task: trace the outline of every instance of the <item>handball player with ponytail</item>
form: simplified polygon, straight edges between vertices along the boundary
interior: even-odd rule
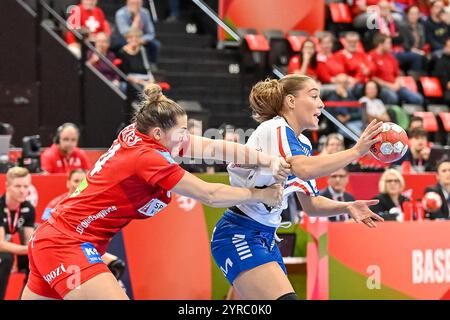
[[[280,239],[276,235],[277,228],[282,227],[281,214],[287,206],[287,198],[292,192],[296,194],[305,212],[311,216],[331,216],[347,213],[358,223],[363,223],[371,228],[376,227],[374,220],[383,221],[381,217],[369,210],[368,206],[376,204],[378,200],[365,200],[350,202],[339,202],[319,196],[314,178],[328,175],[366,154],[374,143],[378,142],[382,122],[371,122],[355,145],[350,149],[329,155],[312,156],[311,142],[301,133],[305,130],[318,130],[320,111],[325,107],[320,97],[320,90],[317,82],[308,76],[300,75],[289,75],[277,80],[261,81],[254,86],[250,94],[250,103],[254,117],[260,124],[250,137],[246,145],[272,155],[284,157],[291,166],[292,175],[288,177],[284,187],[283,202],[281,206],[272,208],[262,203],[245,203],[230,207],[217,224],[211,240],[212,255],[240,299],[265,299],[296,300],[297,296],[286,275],[286,270],[277,243]],[[275,177],[260,174],[252,168],[246,168],[232,163],[227,166],[232,186],[251,188],[262,188],[270,186],[276,181]]]
[[[111,238],[132,220],[152,217],[167,206],[171,199],[171,192],[193,198],[212,207],[227,207],[247,203],[263,203],[271,208],[281,204],[283,189],[276,181],[284,181],[290,173],[289,165],[280,157],[268,155],[249,147],[235,143],[187,135],[187,113],[177,104],[163,95],[159,86],[150,83],[144,90],[146,98],[135,115],[132,124],[122,130],[110,148],[95,164],[73,194],[63,200],[52,210],[50,218],[35,231],[29,243],[30,276],[21,299],[129,299],[101,258]],[[233,161],[238,161],[238,155],[244,156],[243,165],[252,164],[271,168],[277,178],[272,185],[264,189],[235,187],[216,183],[207,183],[182,169],[172,158],[172,154],[197,157],[202,157],[205,149],[212,150],[210,157],[221,161],[227,159],[226,150],[234,150]],[[74,284],[71,270],[78,268],[79,283]]]

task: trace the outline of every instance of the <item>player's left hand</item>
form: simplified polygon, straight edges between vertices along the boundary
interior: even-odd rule
[[[348,203],[348,209],[350,216],[354,219],[356,223],[363,223],[370,228],[375,228],[376,226],[375,221],[380,221],[381,223],[384,219],[370,210],[368,206],[376,205],[380,200],[358,200],[356,201]]]
[[[275,181],[279,183],[284,182],[291,174],[291,169],[290,171],[291,164],[287,163],[285,159],[281,157],[274,157],[271,162],[270,165],[271,171],[272,169],[272,174],[275,179]]]

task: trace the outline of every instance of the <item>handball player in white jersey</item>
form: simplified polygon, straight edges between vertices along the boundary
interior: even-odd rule
[[[328,175],[345,166],[367,153],[372,145],[380,140],[377,136],[381,131],[382,122],[371,122],[361,136],[355,146],[350,149],[330,155],[312,156],[311,142],[301,133],[305,130],[317,130],[321,111],[324,107],[317,82],[310,77],[298,75],[288,75],[279,80],[268,80],[257,83],[252,89],[250,96],[250,102],[254,117],[260,124],[250,137],[247,145],[269,154],[284,157],[291,165],[292,175],[285,180],[284,199],[281,206],[272,208],[262,203],[242,204],[228,208],[214,230],[211,246],[214,259],[241,299],[267,299],[296,300],[297,296],[286,275],[286,270],[277,243],[276,231],[281,222],[281,213],[287,206],[287,198],[292,193],[296,193],[303,208],[310,216],[331,216],[347,213],[358,223],[363,223],[371,228],[376,227],[374,220],[383,221],[381,217],[370,211],[368,207],[377,203],[377,200],[366,200],[350,202],[338,202],[318,195],[315,178]],[[273,176],[257,168],[245,167],[231,163],[228,167],[231,186],[265,188],[277,182]]]

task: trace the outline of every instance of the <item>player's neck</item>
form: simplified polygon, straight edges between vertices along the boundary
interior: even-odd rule
[[[284,115],[281,115],[286,121],[288,124],[294,131],[297,137],[298,136],[299,136],[303,130],[301,126],[296,120],[294,115],[286,114],[282,114]]]
[[[9,210],[17,210],[20,206],[20,202],[17,201],[11,198],[7,192],[5,196],[5,201],[6,205]]]

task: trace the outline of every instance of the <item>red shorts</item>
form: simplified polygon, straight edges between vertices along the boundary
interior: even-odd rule
[[[28,247],[28,252],[30,268],[30,272],[27,287],[34,293],[49,298],[62,299],[69,292],[85,282],[99,274],[110,271],[106,264],[104,264],[98,251],[91,243],[84,243],[59,231],[52,225],[46,222],[37,229],[30,240]]]

